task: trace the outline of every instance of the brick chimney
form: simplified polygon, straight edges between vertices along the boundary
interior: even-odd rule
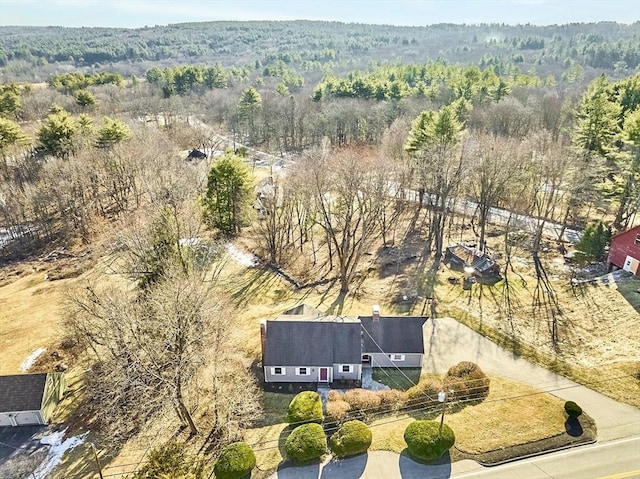
[[[372,308],[372,318],[373,322],[379,322],[380,316],[380,309],[379,305],[375,304],[374,304]]]
[[[263,364],[264,362],[264,356],[266,344],[266,321],[264,320],[260,320],[260,326],[261,348],[261,360]]]

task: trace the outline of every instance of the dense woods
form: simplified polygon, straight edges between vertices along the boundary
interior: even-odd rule
[[[113,259],[112,270],[127,277],[133,287],[90,285],[70,296],[70,332],[90,353],[97,372],[111,370],[108,379],[93,378],[94,413],[129,414],[131,431],[168,406],[192,434],[199,434],[196,390],[202,386],[211,401],[208,439],[217,449],[241,437],[241,430],[260,415],[255,386],[242,353],[232,354],[232,314],[214,276],[225,242],[240,235],[269,267],[308,283],[335,280],[343,296],[356,288],[374,251],[387,251],[415,233],[432,268],[408,287],[432,299],[434,277],[447,244],[464,231],[472,231],[479,249],[485,250],[496,208],[505,209],[498,233],[502,240],[504,318],[513,318],[511,253],[514,243],[528,252],[535,267],[537,300],[530,310],[549,320],[551,341],[558,348],[560,312],[539,253],[565,241],[565,230],[588,231],[585,248],[592,259],[602,259],[602,238],[636,223],[640,199],[640,26],[609,23],[558,25],[435,25],[426,28],[299,22],[220,22],[125,29],[40,27],[0,27],[0,257],[0,265],[40,256],[59,246],[77,252],[92,249]],[[528,216],[533,229],[526,236],[521,215]],[[551,236],[545,228],[550,223],[561,225]]]

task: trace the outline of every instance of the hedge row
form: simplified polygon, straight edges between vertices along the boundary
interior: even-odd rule
[[[450,396],[450,400],[483,400],[489,393],[489,379],[475,363],[465,361],[458,364],[449,369],[442,381],[434,380],[421,381],[415,386],[405,391],[394,390],[374,391],[359,389],[352,389],[342,394],[334,391],[330,392],[326,408],[327,419],[341,423],[348,420],[369,418],[373,415],[383,412],[388,412],[392,413],[405,408],[420,408],[427,409],[438,406],[438,392],[443,391],[453,391]]]

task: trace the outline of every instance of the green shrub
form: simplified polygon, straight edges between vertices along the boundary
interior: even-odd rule
[[[464,399],[482,400],[488,396],[490,380],[478,366],[477,364],[467,361],[463,361],[452,367],[448,371],[443,381],[445,390],[453,390],[457,399]]]
[[[193,457],[187,456],[185,445],[174,441],[169,441],[158,448],[152,450],[145,465],[134,474],[133,479],[162,479],[166,477],[179,478],[199,479],[203,477],[203,470],[204,462],[201,460],[193,461]]]
[[[574,402],[572,401],[567,401],[564,405],[565,412],[567,413],[570,418],[575,418],[579,417],[582,413],[583,412],[581,407]]]
[[[420,381],[420,382],[406,391],[406,404],[409,406],[414,406],[427,407],[438,404],[438,393],[442,390],[443,386],[439,381],[431,380]]]
[[[368,426],[361,421],[355,420],[347,422],[341,426],[339,430],[331,436],[329,443],[331,449],[337,456],[342,457],[360,454],[366,452],[370,446],[372,441],[372,434]]]
[[[404,439],[407,444],[409,452],[416,459],[427,462],[434,461],[440,457],[454,445],[455,441],[455,437],[451,428],[445,424],[443,424],[441,436],[439,433],[439,422],[431,421],[417,420],[408,425],[404,434]]]
[[[285,451],[287,457],[297,462],[301,463],[309,461],[313,459],[319,458],[326,452],[327,444],[325,433],[321,425],[314,423],[309,423],[296,427],[287,438],[285,444]]]
[[[251,447],[247,444],[243,442],[237,442],[231,444],[223,449],[214,467],[214,471],[216,479],[240,479],[250,475],[251,472],[256,465],[256,457]]]
[[[296,395],[290,403],[288,409],[288,414],[287,418],[289,423],[298,424],[310,422],[315,422],[320,423],[323,421],[322,404],[321,398],[316,392],[308,391],[303,391]]]

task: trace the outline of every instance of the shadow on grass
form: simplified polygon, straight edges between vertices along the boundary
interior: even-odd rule
[[[262,294],[265,294],[273,288],[274,283],[278,282],[279,278],[266,267],[258,269],[248,270],[245,274],[236,291],[232,293],[231,297],[237,307],[246,303],[252,298],[258,297]]]
[[[435,461],[431,462],[423,462],[413,457],[406,447],[400,454],[399,461],[400,476],[403,478],[425,477],[432,477],[445,478],[451,476],[451,459],[449,451]]]

